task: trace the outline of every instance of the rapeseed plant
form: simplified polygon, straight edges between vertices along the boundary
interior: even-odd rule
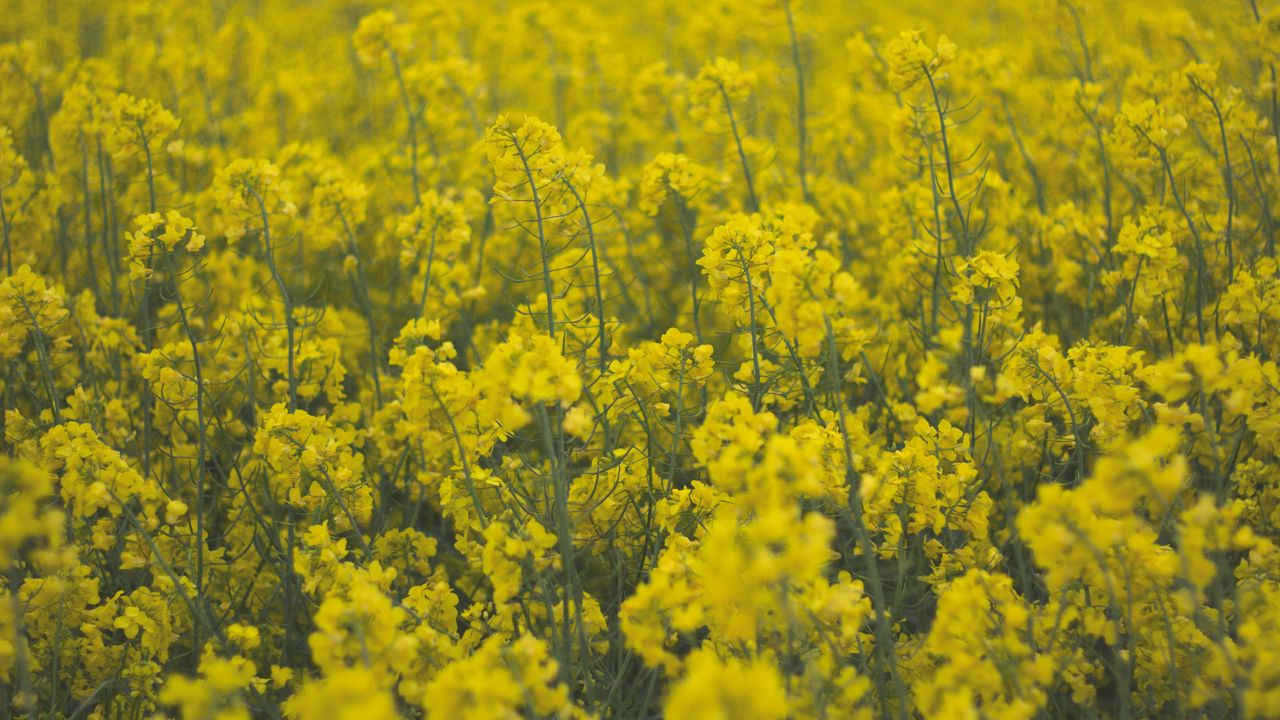
[[[827,0],[452,3],[448,2],[63,0],[4,4],[0,46],[0,715],[56,718],[867,718],[1280,717],[1280,83],[1280,9],[1260,0],[1129,4],[1074,0],[843,3]]]

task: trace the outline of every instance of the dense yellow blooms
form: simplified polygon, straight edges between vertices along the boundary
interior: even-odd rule
[[[565,718],[1280,718],[1280,4],[1077,0],[580,2],[62,0],[6,3],[0,29],[0,717],[355,720]]]

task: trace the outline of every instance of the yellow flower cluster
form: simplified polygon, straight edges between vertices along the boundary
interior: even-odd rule
[[[348,720],[563,718],[1280,718],[1280,3],[1125,3],[1076,0],[577,2],[63,0],[6,4],[0,24],[0,717]]]

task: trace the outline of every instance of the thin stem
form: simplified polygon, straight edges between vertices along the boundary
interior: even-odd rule
[[[367,278],[356,237],[344,213],[338,208],[337,213],[348,239],[348,249],[355,261],[354,280],[365,318],[368,331],[370,354],[370,365],[374,389],[374,409],[380,408],[381,398],[380,371],[381,357],[379,351],[376,324]]]
[[[741,248],[738,248],[739,257],[742,262],[748,294],[748,304],[751,341],[751,346],[753,373],[753,386],[750,392],[753,410],[759,411],[761,402],[760,394],[761,390],[761,366],[758,349],[758,330],[755,306],[755,294],[750,269],[750,263],[743,257]]]
[[[796,80],[797,102],[797,132],[798,173],[803,197],[807,203],[812,201],[807,181],[807,116],[805,78],[794,20],[792,6],[790,0],[781,0],[786,18],[790,41],[792,60]]]
[[[748,193],[749,209],[753,213],[759,211],[759,205],[748,160],[745,152],[731,103],[726,89],[722,85],[720,89],[726,111],[742,168]]]
[[[417,115],[414,111],[404,78],[398,56],[393,50],[390,55],[401,99],[407,116],[410,146],[410,167],[415,206],[421,205],[420,176],[418,164],[418,140]]]
[[[867,564],[868,591],[871,597],[875,617],[876,649],[881,656],[881,661],[891,678],[897,701],[897,717],[907,719],[909,705],[905,686],[898,672],[891,619],[886,612],[884,593],[874,548],[867,528],[863,520],[859,478],[854,464],[852,445],[845,417],[845,404],[840,386],[842,376],[838,353],[830,318],[824,315],[828,348],[828,370],[831,379],[838,425],[843,441],[844,463],[846,479],[849,485],[849,514],[853,522],[856,536]]]
[[[603,375],[606,369],[608,353],[608,343],[600,269],[593,223],[584,200],[572,183],[565,177],[561,177],[562,181],[572,194],[582,215],[588,238],[592,265],[598,325],[599,364],[599,372]]]
[[[270,273],[281,296],[285,318],[287,346],[287,379],[289,398],[289,409],[293,411],[298,409],[297,392],[297,383],[295,371],[295,319],[292,304],[286,284],[276,265],[273,246],[271,240],[268,215],[264,200],[256,189],[249,188],[258,206],[261,220],[264,251]]]
[[[514,134],[510,136],[517,154],[521,161],[530,187],[536,217],[537,233],[540,249],[540,255],[543,271],[544,290],[547,310],[548,333],[554,340],[555,334],[555,319],[553,305],[553,292],[548,245],[545,233],[542,205],[537,184],[525,153]]]

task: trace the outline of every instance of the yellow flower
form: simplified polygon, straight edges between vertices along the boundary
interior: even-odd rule
[[[406,52],[410,49],[412,36],[410,27],[400,22],[395,14],[388,10],[378,10],[362,18],[352,39],[361,63],[367,66],[374,66],[386,61],[400,62]]]
[[[712,651],[704,649],[695,652],[689,658],[687,675],[674,686],[663,710],[670,717],[690,717],[694,716],[727,720],[731,718],[748,717],[766,719],[787,717],[789,704],[777,670],[762,660],[747,662],[734,658],[722,659]]]

